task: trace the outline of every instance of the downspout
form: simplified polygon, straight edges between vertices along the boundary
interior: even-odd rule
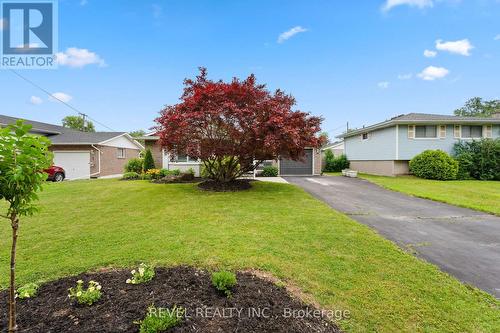
[[[96,147],[92,144],[91,143],[91,147],[95,149],[96,151],[97,149],[98,155],[98,170],[97,172],[90,175],[90,177],[100,174],[101,166],[101,151]]]

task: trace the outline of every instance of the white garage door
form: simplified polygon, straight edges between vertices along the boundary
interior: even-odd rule
[[[66,179],[72,180],[73,179],[86,179],[90,178],[90,152],[66,152],[61,151],[57,152],[54,152],[54,165],[62,167],[66,173]]]

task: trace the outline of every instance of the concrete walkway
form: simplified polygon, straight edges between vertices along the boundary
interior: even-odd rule
[[[400,193],[384,189],[365,180],[353,178],[324,176],[325,177],[284,177],[287,181],[303,188],[335,209],[376,230],[385,237],[395,242],[400,246],[413,252],[464,282],[483,289],[500,299],[500,217],[433,201],[417,198]]]
[[[289,183],[286,180],[281,177],[255,177],[255,180],[262,181],[272,182],[277,183]]]

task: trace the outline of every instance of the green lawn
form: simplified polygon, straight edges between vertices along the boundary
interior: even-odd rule
[[[267,271],[300,289],[328,309],[350,310],[352,318],[339,322],[343,330],[355,332],[500,332],[500,302],[485,293],[464,285],[430,265],[406,253],[368,228],[335,211],[293,185],[255,182],[252,190],[238,193],[210,193],[199,191],[194,184],[159,185],[141,181],[96,180],[48,184],[41,196],[41,213],[35,217],[22,220],[19,242],[18,271],[19,283],[53,279],[105,266],[129,266],[142,261],[165,265],[189,264],[207,268],[220,267],[231,269],[255,268]],[[7,288],[10,229],[5,220],[0,226],[0,288]]]
[[[423,179],[412,176],[407,176],[389,177],[361,174],[360,177],[366,179],[383,187],[415,196],[447,203],[455,205],[500,215],[500,181],[495,181],[462,180],[452,181],[441,181]]]

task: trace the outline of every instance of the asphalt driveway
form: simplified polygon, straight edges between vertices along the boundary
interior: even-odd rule
[[[298,185],[333,208],[376,230],[385,237],[439,267],[464,282],[482,289],[500,298],[500,217],[450,205],[414,197],[382,188],[365,180],[342,177],[323,176],[325,177],[283,177],[290,183]]]

